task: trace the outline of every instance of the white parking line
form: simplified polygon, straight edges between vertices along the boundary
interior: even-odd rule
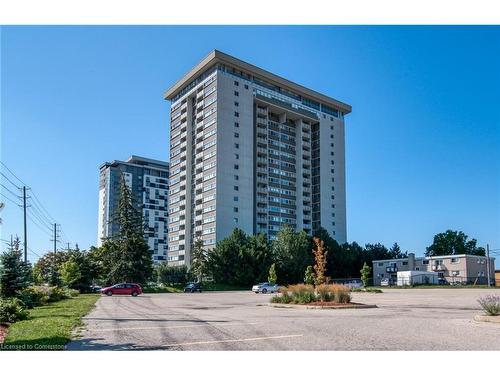
[[[157,347],[164,347],[187,346],[199,345],[210,344],[223,343],[238,342],[257,341],[261,340],[280,339],[289,338],[302,337],[302,334],[295,335],[272,336],[260,337],[251,338],[237,339],[228,339],[224,340],[204,341],[193,342],[177,343],[160,345]]]
[[[220,326],[232,326],[251,325],[255,325],[259,323],[228,323],[212,324],[206,323],[208,324],[197,324],[187,325],[165,326],[151,326],[141,327],[143,326],[137,327],[118,327],[114,328],[96,329],[87,329],[87,331],[92,332],[118,331],[129,330],[137,330],[160,329],[168,329],[191,328],[203,327]]]

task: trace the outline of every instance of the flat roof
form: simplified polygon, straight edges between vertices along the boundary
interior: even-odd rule
[[[470,257],[487,258],[487,256],[476,255],[468,254],[459,254],[455,255],[451,255],[435,256],[431,256],[415,257],[415,260],[427,260],[442,259],[453,258]],[[397,261],[405,261],[409,259],[408,257],[404,258],[397,258],[387,259],[373,260],[372,263],[378,262]],[[491,256],[490,255],[490,260],[495,260],[495,258]]]
[[[108,166],[115,166],[119,164],[135,165],[140,166],[146,166],[154,168],[169,168],[169,162],[153,159],[143,157],[135,155],[131,155],[126,161],[116,160],[109,162],[105,162],[100,165],[99,169],[102,169]]]
[[[207,69],[218,63],[221,63],[235,67],[252,74],[258,78],[275,84],[279,86],[295,92],[309,98],[323,103],[343,111],[345,115],[352,111],[352,106],[298,84],[262,69],[256,66],[214,49],[200,62],[165,92],[163,99],[170,100],[185,86]]]

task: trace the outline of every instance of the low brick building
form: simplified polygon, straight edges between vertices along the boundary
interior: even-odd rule
[[[440,281],[444,283],[452,283],[483,285],[487,285],[487,257],[483,256],[467,255],[463,254],[457,255],[426,257],[415,257],[415,254],[409,253],[408,258],[396,259],[373,260],[373,285],[380,285],[382,279],[388,278],[393,285],[396,285],[398,271],[419,271],[436,272]],[[490,257],[490,280],[493,285],[495,278],[495,271],[494,262],[495,258]]]

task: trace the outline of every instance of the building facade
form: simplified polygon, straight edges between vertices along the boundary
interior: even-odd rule
[[[386,278],[390,280],[391,284],[395,285],[397,278],[397,272],[402,271],[416,271],[435,272],[440,280],[447,283],[476,284],[482,285],[487,284],[487,276],[488,272],[487,261],[487,257],[483,256],[467,255],[458,255],[423,257],[416,257],[411,252],[407,258],[399,259],[373,260],[373,281],[374,285],[380,285],[381,280]],[[490,282],[494,281],[494,262],[495,258],[490,257]]]
[[[170,132],[169,250],[168,260],[172,265],[190,264],[191,248],[196,238],[201,238],[207,250],[214,246],[217,241],[227,236],[237,227],[249,234],[265,233],[272,241],[283,224],[310,234],[322,226],[340,243],[346,242],[346,214],[344,144],[344,116],[352,111],[350,106],[282,78],[257,67],[215,50],[190,71],[164,94],[171,103]]]
[[[118,209],[120,180],[123,173],[126,184],[132,192],[134,202],[142,212],[145,223],[145,238],[151,250],[153,261],[158,262],[166,261],[168,248],[168,206],[169,162],[150,159],[133,155],[128,160],[107,162],[100,166],[99,191],[98,236],[97,242],[100,247],[104,238],[113,236],[118,230],[118,226],[113,219]]]

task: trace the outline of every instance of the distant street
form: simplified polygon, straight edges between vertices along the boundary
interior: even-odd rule
[[[279,309],[260,305],[269,302],[270,295],[257,295],[250,292],[205,292],[201,294],[147,294],[135,298],[127,296],[101,297],[95,309],[84,319],[86,325],[81,337],[68,345],[68,350],[122,350],[133,349],[192,350],[500,350],[500,324],[474,322],[473,317],[480,312],[476,301],[479,296],[492,293],[484,289],[422,289],[400,290],[384,290],[384,294],[353,294],[355,302],[377,304],[380,308],[352,310],[309,310]]]

